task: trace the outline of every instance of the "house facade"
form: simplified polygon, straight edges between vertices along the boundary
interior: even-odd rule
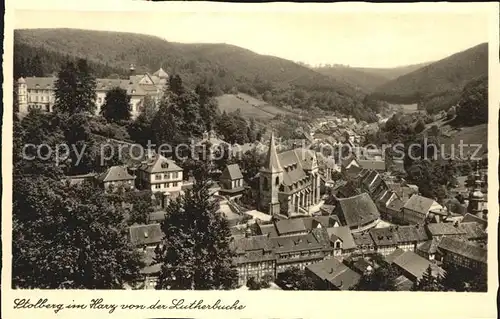
[[[100,186],[106,190],[104,191],[112,192],[116,191],[121,188],[125,190],[130,190],[134,189],[135,179],[136,177],[129,174],[126,167],[120,166],[112,166],[105,171],[101,174],[97,176],[97,181]]]
[[[160,99],[163,92],[168,85],[168,74],[161,68],[153,74],[130,75],[128,79],[96,79],[96,114],[99,114],[101,109],[105,102],[106,93],[112,89],[118,87],[124,89],[130,97],[131,114],[132,118],[138,117],[142,110],[145,96],[150,96],[156,100]],[[53,108],[55,103],[55,84],[58,77],[20,77],[17,82],[17,92],[19,107],[19,113],[24,115],[35,109],[47,112],[53,112]]]
[[[180,194],[183,183],[183,170],[174,161],[170,160],[159,154],[149,154],[148,159],[140,164],[137,170],[137,177],[140,187],[144,189],[149,189],[154,193],[160,192],[168,196],[172,195],[173,196]]]

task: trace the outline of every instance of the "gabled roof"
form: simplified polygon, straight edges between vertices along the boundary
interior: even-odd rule
[[[261,234],[264,235],[271,237],[278,237],[278,233],[277,232],[274,224],[257,224],[259,228]]]
[[[183,171],[174,161],[170,160],[159,154],[155,154],[154,156],[145,163],[141,164],[139,167],[139,169],[147,172],[152,174],[157,173],[168,172]]]
[[[160,69],[156,71],[153,75],[161,79],[167,78],[169,77],[167,73],[162,69],[164,68],[160,68]]]
[[[327,231],[330,236],[335,236],[341,240],[343,249],[352,249],[356,248],[356,244],[348,226],[343,226],[339,227],[331,227],[327,228]]]
[[[248,251],[257,250],[272,251],[273,247],[272,243],[268,236],[264,235],[260,235],[254,236],[249,237],[241,238],[235,241],[234,242],[234,248],[237,253],[242,253]]]
[[[334,258],[330,258],[307,266],[308,270],[313,273],[319,278],[324,281],[328,281],[338,289],[341,290],[348,290],[359,282],[361,275],[351,269],[338,260]]]
[[[275,252],[280,253],[293,252],[305,250],[316,249],[323,249],[325,246],[318,242],[317,238],[311,233],[307,234],[282,237],[278,237],[270,238],[273,243],[273,245]]]
[[[238,164],[229,164],[231,165],[227,165],[222,174],[220,178],[223,179],[228,179],[233,180],[242,179],[243,177],[240,168]]]
[[[448,251],[467,258],[483,263],[487,263],[487,251],[486,249],[468,242],[450,237],[443,237],[438,245],[438,249]]]
[[[461,231],[465,233],[464,237],[470,240],[474,240],[485,239],[487,238],[487,234],[483,229],[482,225],[476,222],[459,222],[458,227]]]
[[[384,228],[373,228],[369,230],[369,233],[372,238],[372,239],[376,246],[380,247],[382,246],[386,246],[397,245],[399,241],[397,233],[393,227],[388,227]]]
[[[129,227],[129,234],[131,242],[134,245],[139,246],[158,243],[162,240],[163,236],[163,232],[162,232],[160,224],[150,224],[148,225],[134,225]]]
[[[358,160],[360,167],[367,169],[379,171],[385,171],[386,168],[385,161],[381,160]]]
[[[276,221],[275,224],[279,236],[300,232],[306,232],[307,230],[302,219],[298,218],[294,218],[296,219],[287,219]]]
[[[426,227],[431,236],[455,235],[461,235],[466,234],[464,230],[459,228],[458,225],[459,224],[455,225],[452,223],[431,223],[426,225]]]
[[[426,271],[429,266],[431,266],[434,275],[443,274],[444,272],[442,269],[434,265],[428,260],[418,255],[411,251],[406,251],[394,259],[393,264],[397,265],[397,266],[413,276],[413,278],[420,279]]]
[[[435,201],[432,199],[427,198],[419,195],[413,195],[406,203],[404,206],[405,209],[408,209],[425,215],[430,209],[434,203]]]
[[[390,204],[386,207],[389,209],[398,212],[404,207],[404,202],[397,198],[396,199],[389,203]]]
[[[481,225],[481,226],[485,231],[487,228],[487,220],[480,218],[472,214],[468,213],[467,212],[461,222],[463,223],[472,222],[476,222]]]
[[[398,235],[398,239],[399,243],[414,242],[421,242],[429,239],[429,237],[423,226],[416,224],[418,225],[396,226],[395,225],[395,229]]]
[[[437,239],[438,238],[432,238],[432,239],[425,242],[417,246],[417,250],[429,254],[434,254],[437,252],[437,248],[441,238]]]
[[[124,181],[136,179],[134,178],[136,177],[129,174],[126,167],[118,166],[113,166],[109,168],[104,172],[97,177],[97,179],[101,182],[109,182]]]
[[[363,193],[352,197],[346,198],[338,199],[337,214],[344,225],[351,227],[355,227],[367,224],[376,220],[380,217],[377,207],[373,201],[367,193]]]

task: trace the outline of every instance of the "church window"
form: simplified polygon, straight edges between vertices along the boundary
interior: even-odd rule
[[[279,177],[276,177],[275,180],[275,185],[279,185]]]
[[[269,183],[267,178],[265,177],[263,181],[263,188],[264,190],[268,190],[269,186]]]
[[[281,185],[280,187],[280,191],[283,192],[284,190],[284,185]]]

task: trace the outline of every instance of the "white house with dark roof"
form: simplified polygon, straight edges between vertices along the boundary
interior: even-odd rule
[[[238,273],[238,281],[240,285],[245,285],[248,279],[252,277],[257,281],[261,280],[267,275],[275,279],[276,259],[273,248],[273,244],[267,235],[261,235],[259,236],[254,236],[241,238],[232,242],[231,247],[237,256],[234,259]]]
[[[154,193],[160,192],[165,195],[175,197],[181,193],[183,181],[183,170],[173,161],[159,154],[149,154],[146,161],[143,161],[137,170],[137,176],[139,185],[145,189],[149,189]]]
[[[310,150],[300,148],[287,151],[278,154],[276,148],[274,134],[271,134],[270,144],[264,167],[261,168],[259,176],[259,210],[267,212],[271,215],[279,215],[287,218],[295,216],[306,215],[310,215],[315,211],[319,210],[320,196],[320,177],[315,152]]]
[[[110,90],[117,87],[124,89],[131,98],[130,102],[131,106],[131,116],[134,118],[139,115],[142,110],[144,98],[150,96],[157,100],[160,98],[165,88],[168,84],[168,75],[162,68],[152,75],[148,74],[130,75],[128,79],[96,79],[96,114],[99,114],[100,109],[105,102],[106,93]],[[58,77],[20,77],[17,82],[17,87],[19,110],[19,114],[26,114],[32,110],[36,109],[52,113],[55,102],[55,84]]]
[[[102,187],[107,191],[117,191],[120,187],[126,190],[134,189],[135,179],[136,177],[129,174],[127,168],[122,166],[112,166],[96,177],[98,184]]]
[[[221,188],[218,192],[222,195],[226,195],[232,198],[241,197],[244,190],[245,190],[243,176],[241,172],[240,168],[238,164],[231,164],[226,166],[220,177],[220,184]]]
[[[398,249],[391,254],[392,255],[387,256],[386,261],[391,264],[395,266],[400,270],[402,274],[413,282],[420,280],[426,271],[429,266],[431,267],[432,275],[437,277],[439,275],[444,275],[444,270],[428,260],[422,257],[411,251],[405,251]]]

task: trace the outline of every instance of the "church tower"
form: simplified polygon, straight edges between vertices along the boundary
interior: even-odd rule
[[[283,181],[283,169],[281,166],[278,156],[275,143],[274,132],[271,136],[268,152],[264,166],[260,169],[259,186],[259,209],[271,215],[279,214],[280,210],[280,206],[278,194],[279,188]]]
[[[474,174],[475,180],[475,185],[474,189],[470,192],[469,197],[469,201],[467,209],[469,213],[476,215],[478,217],[483,218],[484,202],[484,195],[481,190],[481,185],[482,183],[479,172],[476,172],[475,176]]]

